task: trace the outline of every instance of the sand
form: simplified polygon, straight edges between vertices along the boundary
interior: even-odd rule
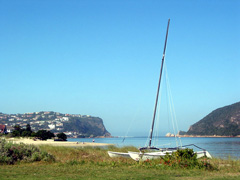
[[[25,138],[9,138],[8,141],[11,141],[15,143],[20,143],[36,145],[46,145],[57,146],[74,147],[85,147],[89,146],[94,147],[105,146],[114,145],[112,144],[103,143],[87,142],[75,142],[61,141],[57,141],[49,140],[45,141],[39,140],[34,141],[33,139]]]

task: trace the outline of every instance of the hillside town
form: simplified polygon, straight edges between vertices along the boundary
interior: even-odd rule
[[[70,114],[64,114],[56,112],[50,111],[43,111],[39,112],[35,112],[20,114],[5,114],[0,112],[0,124],[1,130],[0,128],[0,133],[11,133],[14,129],[14,125],[18,125],[22,128],[24,128],[28,125],[26,124],[30,124],[32,131],[36,131],[44,129],[44,130],[48,130],[54,133],[64,132],[68,137],[76,137],[81,136],[81,134],[77,132],[73,131],[64,131],[64,122],[68,122],[71,118],[75,117],[82,118],[86,117],[90,118],[91,116],[90,115]]]

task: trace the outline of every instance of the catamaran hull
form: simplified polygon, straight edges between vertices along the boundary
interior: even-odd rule
[[[173,153],[171,152],[152,152],[148,153],[134,152],[129,151],[128,153],[132,159],[136,161],[143,160],[143,161],[157,159],[164,156],[168,153],[169,154]],[[194,153],[198,154],[197,155],[197,158],[205,157],[209,158],[213,158],[212,157],[208,151],[198,151]]]
[[[196,154],[197,154],[197,158],[207,157],[208,158],[212,159],[212,157],[208,151],[197,151]]]
[[[141,159],[140,153],[138,152],[134,152],[128,151],[128,153],[133,160],[138,161]]]
[[[128,152],[131,158],[136,161],[142,160],[144,161],[148,160],[157,159],[166,155],[166,153],[164,152],[154,152],[146,153],[132,152],[130,151]]]
[[[113,158],[118,157],[130,158],[130,157],[129,153],[118,152],[108,151],[109,156]]]

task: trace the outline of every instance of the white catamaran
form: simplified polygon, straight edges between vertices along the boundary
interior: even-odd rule
[[[162,157],[160,156],[165,156],[166,154],[170,154],[173,152],[179,150],[177,149],[182,149],[186,148],[190,146],[194,146],[194,147],[199,149],[202,151],[196,151],[195,153],[197,154],[197,158],[200,158],[205,156],[209,158],[211,158],[211,155],[206,150],[199,147],[193,144],[182,146],[181,143],[175,147],[171,148],[160,148],[152,146],[153,133],[156,116],[157,107],[158,103],[159,94],[161,82],[163,69],[164,64],[166,47],[167,43],[168,33],[170,21],[170,18],[168,21],[167,30],[166,34],[164,47],[161,65],[160,73],[156,98],[153,116],[151,130],[150,128],[150,133],[148,145],[145,147],[139,148],[139,152],[134,152],[128,151],[128,153],[116,152],[108,151],[109,156],[112,157],[124,157],[131,158],[137,161],[141,160],[154,159]]]

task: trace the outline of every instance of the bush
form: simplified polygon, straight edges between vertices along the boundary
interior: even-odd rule
[[[53,137],[55,137],[55,136],[52,132],[45,130],[39,130],[35,135],[35,137],[37,137],[41,139],[41,140],[45,140],[50,139]]]
[[[61,133],[57,134],[57,137],[61,140],[66,141],[67,139],[67,135],[64,133]]]
[[[193,149],[188,149],[180,149],[175,152],[172,153],[172,155],[168,154],[167,155],[162,157],[159,163],[167,166],[183,168],[192,168],[207,169],[211,170],[214,169],[214,168],[206,158],[201,159],[197,159],[197,155],[194,153]]]
[[[1,139],[0,142],[0,164],[13,164],[19,161],[31,162],[36,161],[42,161],[40,160],[47,161],[55,161],[55,157],[43,151],[41,151],[36,147],[32,145],[26,145],[22,143],[20,144],[15,144],[8,142],[5,141],[7,140]]]

